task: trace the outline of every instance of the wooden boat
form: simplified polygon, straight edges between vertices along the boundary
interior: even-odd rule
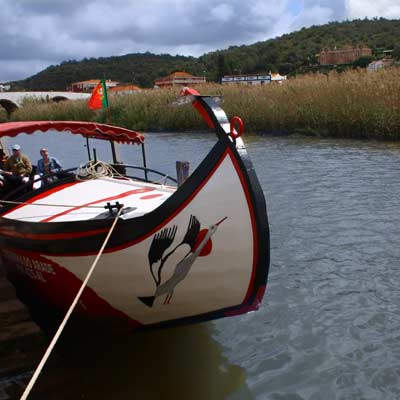
[[[269,233],[265,199],[254,169],[241,137],[243,125],[237,116],[230,121],[214,97],[200,95],[193,89],[185,88],[181,98],[192,103],[216,134],[217,140],[210,152],[188,178],[179,186],[152,181],[148,174],[155,171],[147,167],[144,159],[144,167],[101,163],[101,172],[93,159],[74,173],[67,171],[56,181],[36,190],[27,190],[23,186],[2,201],[0,216],[0,254],[9,279],[15,287],[18,295],[27,305],[35,319],[45,328],[60,321],[73,300],[100,249],[120,207],[122,211],[98,264],[73,313],[73,323],[133,328],[166,326],[204,321],[253,311],[259,307],[266,287],[269,265]],[[14,137],[21,133],[66,131],[86,137],[107,140],[111,142],[143,145],[145,136],[135,131],[102,124],[82,122],[29,121],[0,123],[0,137]],[[144,177],[132,177],[127,171],[134,168]]]

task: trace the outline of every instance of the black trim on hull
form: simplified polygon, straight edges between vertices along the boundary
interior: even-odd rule
[[[219,140],[199,166],[182,186],[159,207],[144,216],[129,220],[119,220],[105,251],[110,252],[122,248],[141,240],[164,225],[186,205],[214,170],[228,150],[234,159],[240,172],[240,178],[244,187],[251,214],[254,244],[253,257],[253,273],[246,296],[241,304],[198,315],[150,324],[145,327],[171,326],[196,322],[200,322],[257,309],[265,288],[268,276],[270,257],[270,247],[268,221],[264,195],[254,170],[253,165],[244,147],[236,148],[236,141],[229,136],[225,129],[230,124],[223,110],[209,97],[196,96],[195,101],[199,102],[213,123]],[[50,254],[73,256],[96,254],[107,233],[112,219],[69,222],[35,222],[17,221],[0,217],[0,247],[36,252],[43,255]],[[3,231],[14,232],[18,235],[26,234],[27,238],[13,237]],[[87,232],[87,236],[72,238],[68,234]],[[36,239],[34,235],[56,235],[55,238]],[[24,196],[25,201],[34,196]],[[66,239],[61,241],[62,235],[66,235]]]
[[[43,254],[60,254],[73,256],[83,254],[96,254],[108,232],[112,219],[59,222],[34,222],[20,221],[4,218],[0,218],[0,242],[3,247],[13,248],[28,251],[39,252]],[[227,143],[219,140],[200,165],[181,187],[158,208],[143,216],[127,220],[120,219],[106,247],[107,252],[136,241],[152,232],[157,226],[161,225],[172,215],[176,213],[208,176],[225,152]],[[99,230],[105,231],[85,237],[67,238],[68,234],[74,233],[95,232]],[[2,229],[15,232],[19,235],[25,234],[28,238],[10,237],[1,234]],[[51,239],[35,239],[33,235],[59,235]],[[66,240],[60,240],[60,235],[66,235]]]

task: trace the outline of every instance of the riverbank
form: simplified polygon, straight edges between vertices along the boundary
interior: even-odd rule
[[[224,96],[224,107],[229,117],[239,115],[245,121],[245,131],[260,134],[278,134],[282,135],[301,134],[326,137],[389,140],[400,140],[400,68],[393,68],[370,74],[365,70],[348,71],[343,73],[317,74],[302,76],[288,81],[281,85],[245,86],[224,86],[215,84],[205,85],[198,89],[204,94],[220,95]],[[176,108],[170,105],[178,96],[179,88],[157,90],[147,90],[136,94],[124,96],[109,96],[110,100],[113,124],[143,131],[170,131],[201,130],[205,128],[204,122],[189,106]],[[78,120],[106,122],[107,116],[105,111],[91,111],[85,101],[47,103],[29,102],[11,115],[11,120]]]

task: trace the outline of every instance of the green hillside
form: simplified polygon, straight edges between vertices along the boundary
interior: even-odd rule
[[[325,48],[340,48],[346,45],[358,45],[363,44],[371,47],[377,58],[382,49],[393,50],[393,56],[400,59],[400,20],[381,19],[359,20],[340,22],[334,22],[324,25],[307,28],[276,38],[250,45],[232,46],[225,50],[217,51],[205,54],[197,58],[193,57],[162,55],[157,55],[149,53],[139,54],[131,54],[115,57],[107,57],[65,61],[56,66],[51,66],[37,74],[17,82],[12,82],[12,89],[39,90],[64,90],[72,82],[103,77],[144,87],[152,87],[156,79],[178,70],[183,70],[202,77],[204,72],[208,80],[217,82],[222,75],[233,73],[252,73],[274,71],[278,71],[284,74],[292,74],[307,71],[317,64],[316,55]]]

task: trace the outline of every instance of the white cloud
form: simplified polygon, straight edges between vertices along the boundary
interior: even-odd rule
[[[234,16],[235,15],[233,7],[229,4],[223,3],[218,5],[217,5],[210,10],[210,21],[214,21],[218,22],[219,21],[226,22],[231,20]]]
[[[396,19],[400,18],[400,4],[399,0],[379,0],[369,1],[363,0],[347,0],[346,3],[347,14],[349,19],[361,18],[361,19],[366,17],[371,18],[378,17],[382,17],[390,19]]]
[[[51,64],[58,64],[64,60],[147,52],[199,56],[209,51],[266,40],[308,26],[322,24],[335,20],[380,16],[391,18],[400,18],[400,0],[377,0],[371,4],[369,0],[255,0],[247,3],[242,0],[114,0],[81,0],[77,1],[63,0],[0,0],[0,81],[16,80],[30,76]]]

